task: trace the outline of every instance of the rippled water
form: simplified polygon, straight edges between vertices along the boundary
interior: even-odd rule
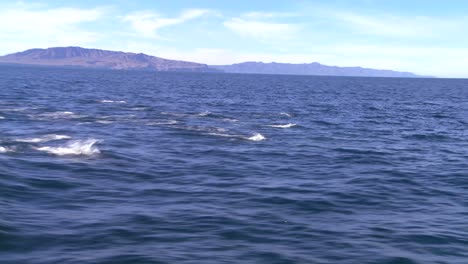
[[[468,134],[468,80],[359,78],[171,73],[126,72],[1,66],[0,71],[0,263],[401,263],[468,263]]]

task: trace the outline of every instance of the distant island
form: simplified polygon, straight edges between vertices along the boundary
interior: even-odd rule
[[[358,67],[348,67],[328,66],[316,62],[300,64],[280,63],[244,62],[230,65],[210,66],[210,67],[230,73],[246,73],[269,74],[309,75],[338,76],[352,76],[375,77],[425,77],[408,72],[402,72],[390,70],[382,70]]]
[[[94,49],[90,49],[78,47],[55,47],[44,49],[32,49],[21,52],[0,56],[0,63],[34,65],[83,67],[88,68],[97,68],[121,70],[142,70],[159,72],[163,71],[216,72],[256,74],[279,74],[302,75],[345,76],[382,77],[426,77],[414,74],[414,73],[356,67],[348,67],[328,66],[316,62],[300,64],[280,63],[246,62],[229,65],[212,65],[183,61],[166,59],[148,55],[141,53],[135,53]]]
[[[201,72],[218,71],[209,67],[205,64],[183,61],[165,59],[148,55],[141,53],[135,53],[94,49],[89,49],[78,47],[56,47],[44,49],[32,49],[3,56],[0,56],[0,63],[24,64],[29,65],[68,66],[91,68],[97,68],[121,70],[136,70],[159,71],[182,71]]]

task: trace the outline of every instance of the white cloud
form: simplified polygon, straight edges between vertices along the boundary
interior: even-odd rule
[[[405,38],[438,37],[449,32],[455,32],[460,29],[464,28],[463,25],[466,25],[466,21],[458,19],[440,19],[432,17],[413,16],[411,17],[399,16],[383,14],[378,15],[366,15],[348,12],[334,12],[326,14],[332,19],[339,23],[343,26],[356,32],[372,35],[392,37]]]
[[[70,26],[84,22],[95,21],[100,17],[102,12],[98,9],[87,9],[65,8],[57,8],[59,9],[39,10],[17,9],[3,11],[1,14],[2,20],[6,22],[0,24],[0,30],[3,32],[17,33],[34,31],[45,32],[54,32],[61,31]]]
[[[300,16],[300,14],[291,12],[261,12],[256,11],[252,12],[243,13],[241,16],[241,17],[249,19],[259,19],[278,18],[293,17]]]
[[[233,18],[224,22],[223,25],[229,29],[243,36],[253,38],[258,40],[271,41],[277,40],[277,41],[290,39],[295,38],[300,29],[298,25],[294,24],[272,22],[268,22],[250,19],[238,18]]]
[[[126,16],[121,19],[125,22],[129,22],[135,31],[140,34],[144,37],[151,38],[159,38],[157,32],[160,28],[181,24],[190,20],[198,18],[211,13],[211,10],[201,9],[189,9],[182,12],[178,17],[170,18],[163,18],[158,14],[151,11],[144,11],[132,13]]]
[[[84,45],[92,43],[100,36],[97,33],[81,29],[79,24],[95,21],[102,17],[104,12],[103,9],[96,8],[92,9],[66,8],[44,9],[30,9],[23,4],[18,7],[2,10],[0,10],[0,16],[2,20],[0,24],[0,36],[2,40],[0,44],[0,50],[7,52],[15,52],[22,48],[74,45]]]

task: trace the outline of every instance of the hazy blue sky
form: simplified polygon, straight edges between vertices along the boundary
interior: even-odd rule
[[[55,46],[78,46],[145,53],[166,58],[187,60],[211,64],[224,64],[248,61],[307,63],[316,61],[327,65],[348,66],[359,66],[400,70],[444,77],[468,77],[468,1],[410,0],[379,0],[255,1],[235,1],[207,0],[203,1],[151,0],[146,1],[128,0],[104,1],[79,0],[49,1],[10,1],[0,0],[0,55],[36,47],[43,48]]]

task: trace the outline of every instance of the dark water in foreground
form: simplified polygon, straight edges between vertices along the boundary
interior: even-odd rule
[[[468,263],[468,80],[356,78],[169,73],[159,74],[132,72],[10,67],[1,66],[0,75],[0,263],[315,263]]]

